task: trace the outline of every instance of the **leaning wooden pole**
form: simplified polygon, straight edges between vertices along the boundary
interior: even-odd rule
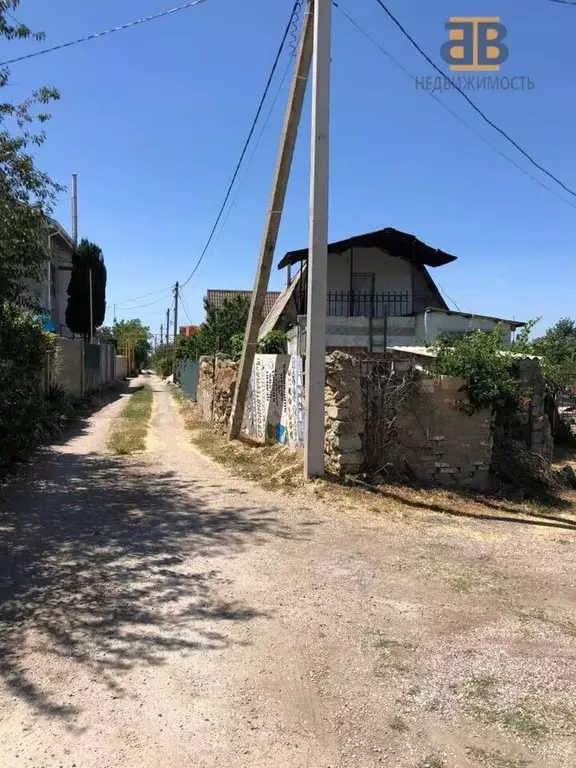
[[[244,338],[243,347],[229,427],[229,439],[237,439],[241,430],[247,393],[258,342],[258,334],[262,320],[262,316],[285,200],[295,146],[311,64],[313,45],[314,0],[308,0],[297,55],[278,154],[270,202],[266,220],[256,276]]]

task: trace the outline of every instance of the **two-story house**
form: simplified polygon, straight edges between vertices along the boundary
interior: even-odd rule
[[[482,315],[450,311],[429,271],[455,261],[456,257],[426,244],[412,235],[389,228],[328,244],[328,256],[326,310],[326,350],[340,349],[378,353],[395,346],[408,347],[432,344],[441,334],[461,335],[472,329],[491,330],[499,322],[509,334],[524,323]],[[306,346],[307,270],[308,249],[287,252],[277,268],[289,270],[287,284],[262,324],[259,335],[262,339],[272,329],[288,330],[289,352],[303,354]],[[295,267],[298,271],[293,278],[289,273]]]

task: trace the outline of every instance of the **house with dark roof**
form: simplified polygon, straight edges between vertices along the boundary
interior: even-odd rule
[[[524,323],[450,310],[429,271],[455,262],[457,257],[428,245],[413,235],[388,228],[330,243],[328,249],[326,312],[327,350],[346,349],[352,351],[383,352],[391,346],[415,346],[433,343],[441,334],[461,335],[472,329],[490,330],[499,322],[510,332]],[[286,286],[263,321],[258,336],[262,338],[273,329],[288,330],[289,352],[303,354],[305,350],[308,281],[307,276],[308,248],[287,252],[278,265],[278,269],[287,269],[290,276]],[[291,278],[291,270],[296,270],[295,276]]]

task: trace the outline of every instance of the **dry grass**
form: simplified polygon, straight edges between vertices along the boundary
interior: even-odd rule
[[[278,489],[290,493],[304,493],[325,501],[333,507],[345,512],[367,512],[374,517],[410,519],[423,515],[437,514],[458,518],[535,523],[545,526],[558,526],[560,533],[567,533],[567,527],[573,525],[576,532],[576,492],[566,491],[555,502],[539,503],[439,489],[421,488],[394,483],[370,485],[352,477],[344,481],[329,474],[326,479],[307,482],[303,479],[303,458],[300,452],[276,444],[265,445],[248,440],[228,442],[226,436],[215,431],[201,419],[197,406],[191,403],[180,390],[172,390],[191,435],[192,442],[204,453],[227,467],[234,473],[257,483],[268,490]]]
[[[147,437],[152,409],[153,397],[152,390],[148,387],[143,387],[132,394],[116,423],[107,444],[109,450],[116,455],[128,455],[145,450]]]

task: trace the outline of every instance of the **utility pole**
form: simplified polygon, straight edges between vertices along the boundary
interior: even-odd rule
[[[90,267],[89,272],[89,303],[90,325],[90,331],[89,340],[91,344],[93,341],[93,332],[94,328],[93,315],[93,289],[92,270]]]
[[[173,336],[174,340],[173,359],[173,380],[175,384],[177,380],[177,363],[176,359],[177,349],[178,327],[179,292],[179,282],[177,281],[174,288],[174,295],[175,299],[174,310],[174,323]]]
[[[160,329],[160,345],[164,344],[163,343],[163,324],[161,324]]]
[[[330,69],[331,19],[331,0],[316,0],[315,9],[312,108],[309,248],[308,265],[308,281],[305,396],[306,400],[305,423],[304,470],[305,478],[324,476],[325,405],[325,379],[327,278],[328,206]]]
[[[308,0],[304,19],[284,122],[270,200],[247,323],[229,427],[229,439],[234,439],[239,436],[243,419],[246,398],[258,341],[258,334],[262,320],[262,315],[286,194],[292,161],[309,73],[313,47],[314,1]]]
[[[75,249],[78,244],[78,211],[77,188],[77,181],[78,175],[75,173],[72,174],[72,237],[74,245]]]
[[[167,309],[166,318],[166,345],[169,345],[169,338],[170,318],[170,308]]]

